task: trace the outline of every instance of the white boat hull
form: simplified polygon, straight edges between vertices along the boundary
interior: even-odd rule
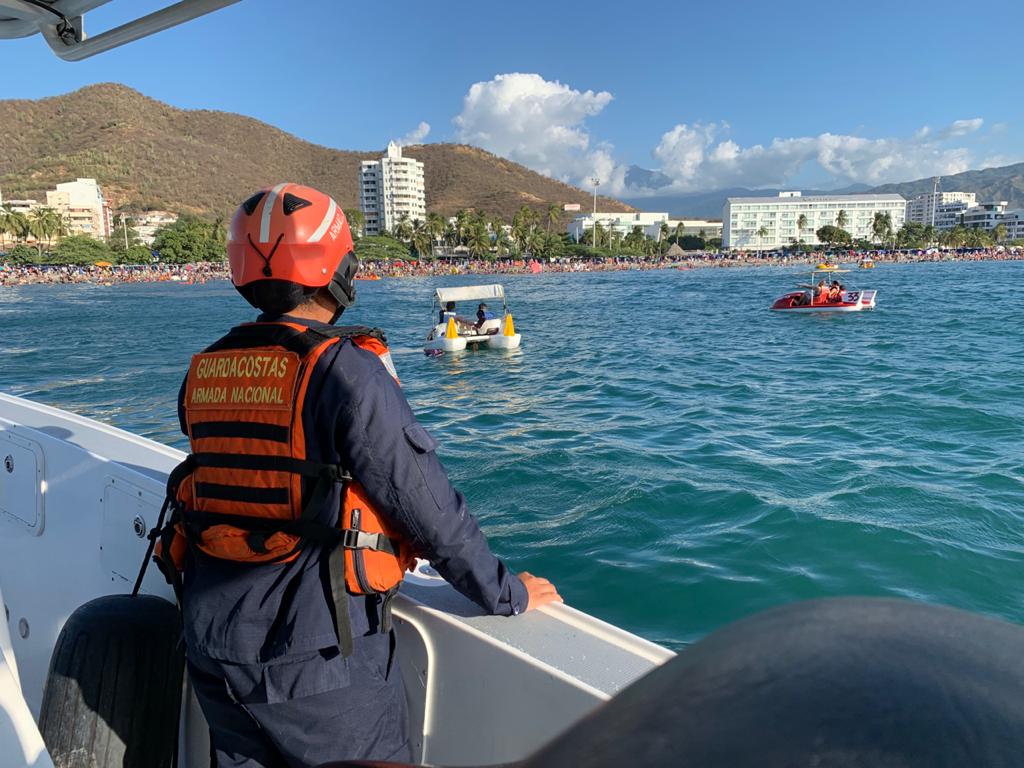
[[[494,349],[516,349],[521,345],[522,335],[518,333],[506,336],[501,332],[502,321],[498,319],[489,320],[481,327],[479,332],[465,332],[450,338],[446,336],[446,324],[436,324],[424,346],[425,351],[438,350],[449,353],[462,351],[471,346],[478,348],[484,346]]]
[[[13,732],[0,723],[0,763],[6,768],[50,768],[24,712],[38,718],[51,653],[65,620],[77,607],[101,595],[128,593],[146,548],[145,532],[155,525],[168,472],[184,456],[179,451],[97,422],[0,393],[0,462],[10,455],[11,473],[0,464],[0,590],[9,613],[10,641],[0,635],[4,663],[0,667],[0,707],[15,724]],[[512,619],[487,616],[436,576],[421,572],[408,577],[395,604],[400,664],[409,702],[414,756],[418,761],[446,764],[489,764],[520,760],[611,696],[673,655],[670,651],[565,606],[552,606]],[[180,768],[209,766],[208,728],[187,686],[181,731]],[[155,568],[149,568],[142,591],[171,599],[171,591]]]

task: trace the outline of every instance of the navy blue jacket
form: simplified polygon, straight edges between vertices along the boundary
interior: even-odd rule
[[[362,484],[379,513],[390,521],[421,557],[427,558],[448,582],[490,614],[511,615],[525,611],[528,597],[522,582],[491,551],[474,517],[467,511],[464,497],[451,484],[436,454],[437,443],[415,418],[402,391],[377,356],[345,340],[321,356],[312,375],[303,415],[309,460],[341,464]],[[327,553],[323,547],[309,546],[290,562],[255,566],[224,561],[191,550],[186,564],[183,605],[185,638],[189,652],[239,664],[259,664],[285,656],[308,653],[337,645],[329,595]],[[379,597],[349,597],[353,636],[368,636],[379,632]],[[322,520],[335,525],[341,502],[339,487],[324,510]],[[328,328],[317,322],[288,316],[278,319],[315,328]],[[182,389],[178,404],[179,420],[186,435]]]

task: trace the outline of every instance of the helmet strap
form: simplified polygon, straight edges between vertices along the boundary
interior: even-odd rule
[[[248,241],[250,245],[261,258],[264,262],[264,266],[261,274],[270,279],[273,275],[270,262],[280,243],[284,235],[283,231],[278,237],[273,246],[268,256],[265,256],[256,244],[252,239],[251,234],[247,234]]]

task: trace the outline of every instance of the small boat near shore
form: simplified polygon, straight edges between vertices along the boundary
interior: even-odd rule
[[[515,349],[521,345],[521,335],[515,331],[513,320],[507,305],[503,286],[499,284],[436,288],[430,312],[439,319],[428,335],[424,348],[426,355],[462,351],[471,345],[475,347],[485,346],[497,349]],[[457,316],[456,304],[461,301],[481,301],[475,321]],[[487,307],[485,300],[502,301],[502,317],[492,314]]]
[[[850,271],[834,268],[816,269],[811,273],[812,283],[798,285],[801,290],[790,292],[776,299],[770,310],[793,313],[854,312],[876,308],[877,290],[841,290],[837,298],[827,298],[823,300],[815,293],[817,287],[813,281],[815,277],[828,283],[833,275],[844,274]]]

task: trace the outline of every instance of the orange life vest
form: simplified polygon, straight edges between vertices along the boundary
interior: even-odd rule
[[[281,563],[295,558],[306,543],[317,543],[331,548],[330,569],[339,642],[348,647],[346,592],[356,595],[384,594],[387,603],[414,559],[412,551],[377,512],[360,485],[341,466],[316,462],[307,458],[303,413],[311,375],[318,360],[327,350],[346,339],[371,352],[395,375],[381,332],[358,326],[321,331],[290,323],[252,323],[239,326],[207,350],[193,357],[185,385],[183,405],[192,454],[173,474],[168,488],[174,513],[163,533],[158,557],[166,570],[181,571],[187,544],[209,556],[247,564]],[[342,505],[336,527],[321,522],[331,491],[342,483]]]

